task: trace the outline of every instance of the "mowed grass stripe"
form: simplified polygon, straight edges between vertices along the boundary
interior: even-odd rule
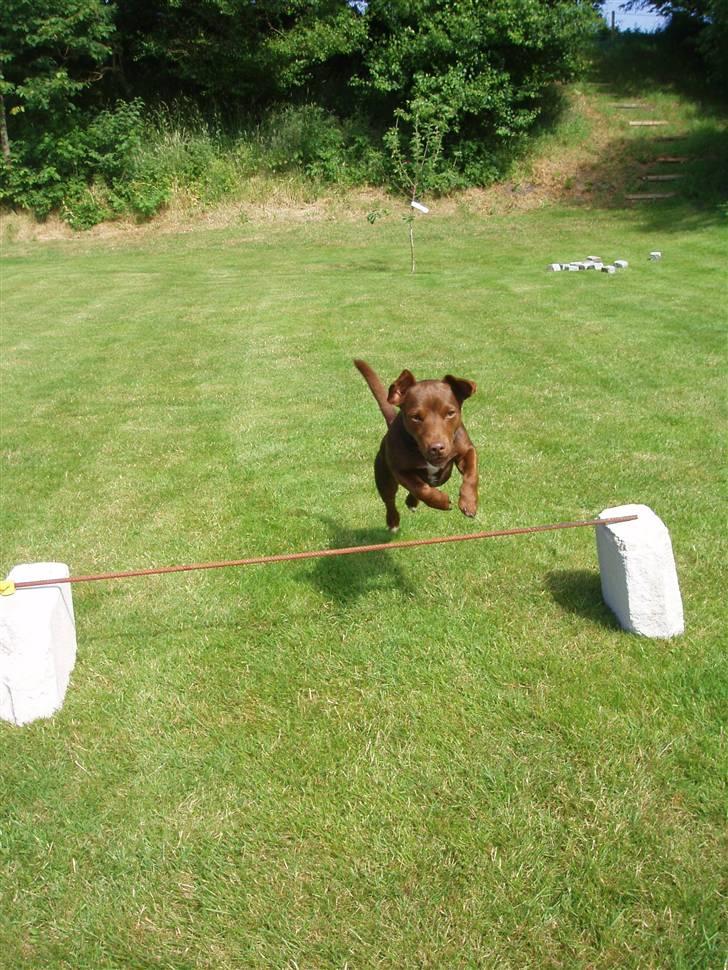
[[[406,365],[423,378],[454,372],[479,382],[464,417],[482,458],[482,508],[473,530],[590,516],[620,501],[645,501],[665,519],[673,535],[689,625],[679,642],[646,641],[623,634],[600,601],[593,534],[566,533],[146,581],[75,591],[80,653],[64,708],[52,721],[2,733],[5,888],[14,900],[0,923],[0,938],[14,966],[376,966],[711,965],[720,952],[724,850],[721,715],[725,701],[723,568],[720,494],[725,350],[721,297],[722,227],[648,218],[546,211],[512,218],[419,221],[418,273],[409,275],[406,229],[397,219],[365,227],[327,224],[272,231],[264,242],[248,229],[132,243],[12,248],[4,265],[4,298],[13,318],[3,384],[3,561],[65,558],[74,572],[382,541],[385,529],[370,470],[384,422],[350,358],[363,355],[389,381]],[[618,277],[546,274],[547,263],[593,251],[631,261]],[[463,532],[465,519],[424,509],[403,519],[403,539]],[[653,248],[665,250],[661,265],[646,261]]]

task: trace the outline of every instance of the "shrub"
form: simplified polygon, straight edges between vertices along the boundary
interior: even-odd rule
[[[144,132],[143,106],[140,100],[119,103],[90,116],[77,109],[70,110],[62,122],[53,129],[39,132],[30,126],[13,143],[13,164],[4,168],[0,199],[3,203],[28,209],[43,220],[55,209],[75,228],[87,228],[124,209],[144,215],[152,215],[164,201],[164,193],[153,180],[149,180],[148,191],[144,191],[144,179],[134,178],[135,161],[142,145]]]

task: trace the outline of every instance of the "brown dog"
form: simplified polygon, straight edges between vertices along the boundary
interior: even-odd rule
[[[432,508],[450,510],[450,498],[437,488],[450,478],[452,467],[456,465],[462,476],[458,506],[466,516],[472,517],[476,515],[478,482],[477,455],[461,419],[461,404],[476,391],[475,382],[446,375],[442,381],[429,380],[417,382],[410,371],[404,370],[387,391],[379,377],[366,362],[354,359],[354,364],[364,377],[372,392],[387,423],[388,427],[375,460],[375,482],[380,495],[386,506],[386,522],[391,531],[398,531],[400,517],[394,500],[400,485],[409,492],[405,504],[413,510],[420,500]]]

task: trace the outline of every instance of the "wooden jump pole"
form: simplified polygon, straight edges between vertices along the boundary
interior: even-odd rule
[[[406,540],[339,548],[261,556],[215,562],[188,564],[77,576],[70,576],[9,584],[14,588],[1,591],[7,595],[16,589],[113,580],[185,572],[270,564],[290,561],[384,551],[422,546],[538,533],[551,531],[608,525],[637,520],[637,514],[617,517],[566,522],[423,539]]]

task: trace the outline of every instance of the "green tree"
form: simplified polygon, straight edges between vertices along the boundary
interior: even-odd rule
[[[61,205],[73,182],[77,191],[86,182],[93,153],[87,137],[87,118],[82,108],[91,91],[111,68],[114,6],[101,0],[4,0],[0,32],[0,126],[3,160],[0,176],[0,199],[27,207],[42,215]]]
[[[79,95],[101,78],[109,68],[114,9],[113,5],[99,0],[3,0],[3,15],[0,21],[0,90],[3,131],[3,153],[7,162],[12,159],[12,141],[9,128],[16,117],[20,130],[28,116],[39,125],[52,125],[76,100]]]
[[[668,29],[676,27],[684,33],[689,31],[697,37],[696,47],[706,66],[712,80],[722,84],[728,83],[728,0],[634,0],[626,5],[629,9],[640,8],[650,8],[670,19]]]
[[[144,94],[170,96],[183,94],[199,95],[214,102],[216,108],[254,112],[271,103],[295,97],[323,100],[324,89],[335,74],[346,79],[349,59],[366,39],[361,16],[346,0],[166,0],[117,0],[120,44],[126,77]]]
[[[728,0],[709,0],[706,22],[699,40],[700,47],[708,65],[713,79],[725,86],[728,85]]]
[[[478,182],[496,174],[499,154],[507,153],[510,146],[528,131],[539,113],[544,92],[554,82],[570,78],[579,68],[584,39],[597,28],[597,17],[591,5],[572,0],[490,0],[488,4],[472,0],[371,0],[366,13],[369,39],[360,72],[352,80],[376,110],[377,102],[386,115],[404,111],[405,116],[435,122],[446,135],[443,158],[469,182]]]
[[[365,118],[372,131],[385,132],[399,116],[403,134],[408,118],[435,123],[445,136],[441,167],[441,186],[491,178],[497,173],[499,160],[529,129],[539,112],[544,92],[553,82],[568,79],[578,70],[583,41],[600,23],[591,3],[580,0],[371,0],[365,3],[334,0],[117,0],[122,60],[133,90],[143,95],[161,91],[166,97],[185,92],[225,111],[260,114],[273,103],[312,102],[343,116]]]
[[[321,151],[313,150],[307,133],[305,150],[292,147],[291,160],[303,155],[323,172],[356,171],[396,176],[384,137],[396,124],[403,144],[416,140],[416,125],[437,129],[443,147],[427,173],[430,190],[492,181],[538,116],[547,88],[577,72],[583,41],[600,21],[588,0],[294,0],[5,0],[0,39],[0,140],[5,158],[3,197],[41,212],[62,204],[96,177],[118,183],[139,136],[142,114],[139,96],[148,103],[190,99],[204,114],[211,109],[231,119],[281,117],[294,133],[296,117],[327,143]],[[122,93],[127,104],[111,104],[117,93]],[[345,165],[333,156],[350,151]]]

